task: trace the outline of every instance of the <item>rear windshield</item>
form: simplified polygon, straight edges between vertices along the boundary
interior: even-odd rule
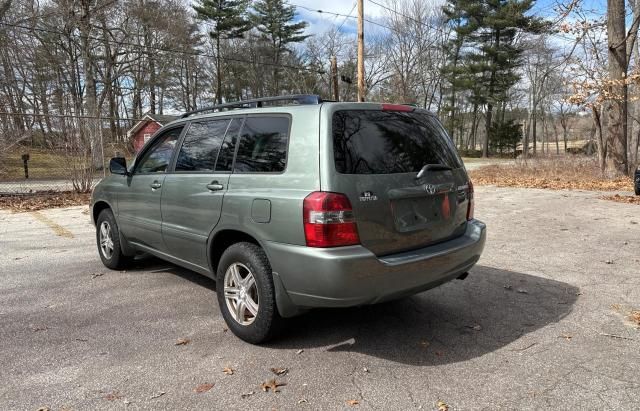
[[[422,113],[366,110],[345,110],[335,112],[332,119],[334,155],[336,170],[344,174],[384,174],[418,172],[427,164],[442,164],[454,168],[463,167],[452,143],[438,120],[433,116]]]

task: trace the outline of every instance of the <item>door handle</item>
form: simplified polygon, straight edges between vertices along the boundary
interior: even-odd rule
[[[224,186],[216,181],[214,181],[212,182],[206,186],[210,191],[218,191],[223,190]]]
[[[162,184],[157,181],[155,181],[149,186],[153,189],[151,190],[155,190],[158,189],[162,187]]]

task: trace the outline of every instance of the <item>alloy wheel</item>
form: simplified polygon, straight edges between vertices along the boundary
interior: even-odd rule
[[[254,276],[246,265],[239,263],[232,263],[225,272],[224,281],[224,295],[228,310],[235,321],[244,326],[252,324],[258,315],[259,305],[259,301],[257,285]]]
[[[103,256],[108,260],[113,256],[114,248],[114,244],[112,236],[112,232],[110,224],[107,221],[103,221],[100,226],[100,234],[99,238],[100,242],[100,249]]]

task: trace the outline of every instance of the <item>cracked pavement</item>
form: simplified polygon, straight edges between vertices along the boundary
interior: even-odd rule
[[[435,409],[437,401],[444,401],[452,409],[640,409],[640,331],[626,318],[630,309],[640,309],[640,207],[597,199],[600,193],[477,187],[476,216],[488,224],[488,240],[484,256],[466,280],[452,282],[413,297],[379,305],[348,309],[318,310],[289,321],[287,329],[280,339],[262,347],[245,344],[227,331],[217,306],[213,280],[149,257],[125,272],[109,271],[101,265],[96,249],[94,233],[85,207],[41,211],[41,216],[0,212],[0,409],[177,409],[292,409]],[[260,384],[274,377],[285,384],[278,393],[262,392]],[[208,392],[196,393],[194,388],[203,383],[215,384]],[[288,374],[276,377],[269,369],[275,367],[288,368]],[[174,345],[179,338],[191,339],[187,345]],[[233,376],[223,373],[224,366],[233,368]],[[347,400],[358,400],[360,405],[348,406]]]

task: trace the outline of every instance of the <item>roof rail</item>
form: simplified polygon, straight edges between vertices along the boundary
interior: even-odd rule
[[[207,112],[216,112],[236,109],[259,108],[265,106],[264,103],[279,102],[289,102],[301,105],[311,105],[320,104],[323,102],[322,98],[318,95],[298,94],[300,95],[292,95],[269,97],[260,98],[220,104],[188,112],[182,115],[181,118],[185,118],[197,114]],[[289,104],[277,104],[271,105],[267,104],[267,106],[287,105]]]

